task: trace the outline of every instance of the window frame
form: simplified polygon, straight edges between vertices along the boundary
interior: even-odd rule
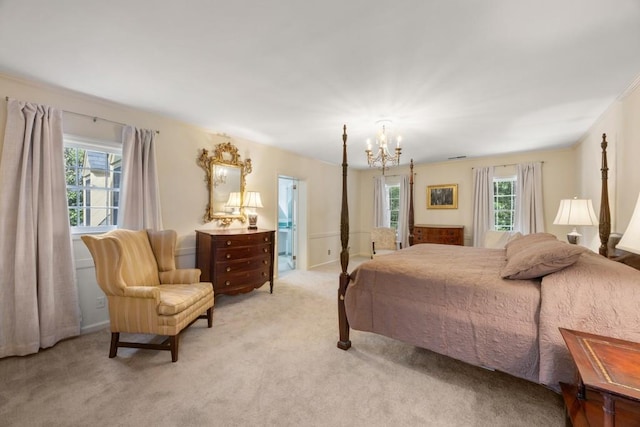
[[[98,139],[69,134],[63,134],[63,145],[64,149],[69,148],[77,148],[94,151],[103,152],[107,154],[115,154],[120,156],[122,164],[123,149],[121,142]],[[74,226],[70,225],[72,235],[104,233],[111,230],[118,229],[118,224],[113,225],[93,226]],[[117,190],[121,191],[122,179],[120,179],[120,186]],[[70,187],[65,183],[66,193]],[[67,205],[69,208],[69,201],[67,197]],[[65,176],[66,174],[66,163],[65,165]]]
[[[516,190],[517,184],[517,175],[508,175],[506,176],[494,176],[492,184],[493,186],[493,197],[492,204],[494,220],[492,225],[494,230],[499,231],[515,231],[515,221],[517,198]],[[499,212],[511,212],[511,222],[509,228],[505,229],[500,225],[498,223]],[[511,209],[496,209],[497,203],[499,197],[511,197],[512,201],[511,205]],[[511,193],[499,195],[496,192],[497,187],[499,182],[511,182]]]

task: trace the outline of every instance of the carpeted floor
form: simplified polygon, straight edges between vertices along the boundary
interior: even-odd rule
[[[206,329],[206,321],[198,321],[181,336],[180,361],[171,364],[169,352],[120,349],[116,359],[107,358],[110,335],[107,330],[64,341],[35,355],[0,359],[0,426],[398,426],[564,426],[564,415],[561,396],[548,389],[504,374],[475,367],[403,343],[367,333],[352,332],[353,347],[347,352],[337,349],[337,264],[313,271],[294,271],[277,280],[272,295],[267,286],[248,294],[233,297],[223,296],[216,298],[213,329]]]

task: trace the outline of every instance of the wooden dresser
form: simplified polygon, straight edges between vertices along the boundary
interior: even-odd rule
[[[413,244],[429,243],[455,245],[464,245],[464,226],[460,225],[415,225],[413,235]]]
[[[274,238],[275,232],[270,230],[227,229],[229,230],[196,230],[196,267],[201,270],[201,282],[213,282],[214,294],[235,294],[249,292],[269,282],[271,294],[273,290],[274,258]]]

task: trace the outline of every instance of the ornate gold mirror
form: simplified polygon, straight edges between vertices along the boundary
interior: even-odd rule
[[[245,223],[246,217],[242,204],[245,187],[245,177],[252,171],[251,160],[241,161],[236,147],[229,142],[216,145],[213,154],[209,155],[208,150],[204,149],[198,159],[198,163],[206,172],[205,180],[209,194],[209,201],[203,218],[204,222],[217,221],[220,225],[229,226],[235,219]]]

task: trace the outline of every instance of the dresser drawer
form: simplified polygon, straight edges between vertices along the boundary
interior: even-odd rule
[[[233,272],[225,273],[221,273],[217,278],[215,286],[215,290],[224,290],[236,288],[242,286],[253,286],[257,285],[260,286],[269,280],[269,267],[265,267],[257,270],[240,270]]]
[[[258,244],[253,246],[238,246],[236,247],[232,246],[226,247],[216,250],[215,255],[215,262],[230,261],[270,254],[272,250],[272,244]]]
[[[272,243],[272,236],[269,234],[253,234],[251,235],[235,235],[223,236],[220,238],[215,239],[214,244],[215,248],[228,248],[246,246],[252,246],[258,244],[268,243]]]
[[[258,270],[268,268],[271,266],[271,258],[269,254],[263,256],[226,262],[216,262],[215,268],[216,274],[216,278],[220,279],[229,274],[233,274],[242,271]]]

